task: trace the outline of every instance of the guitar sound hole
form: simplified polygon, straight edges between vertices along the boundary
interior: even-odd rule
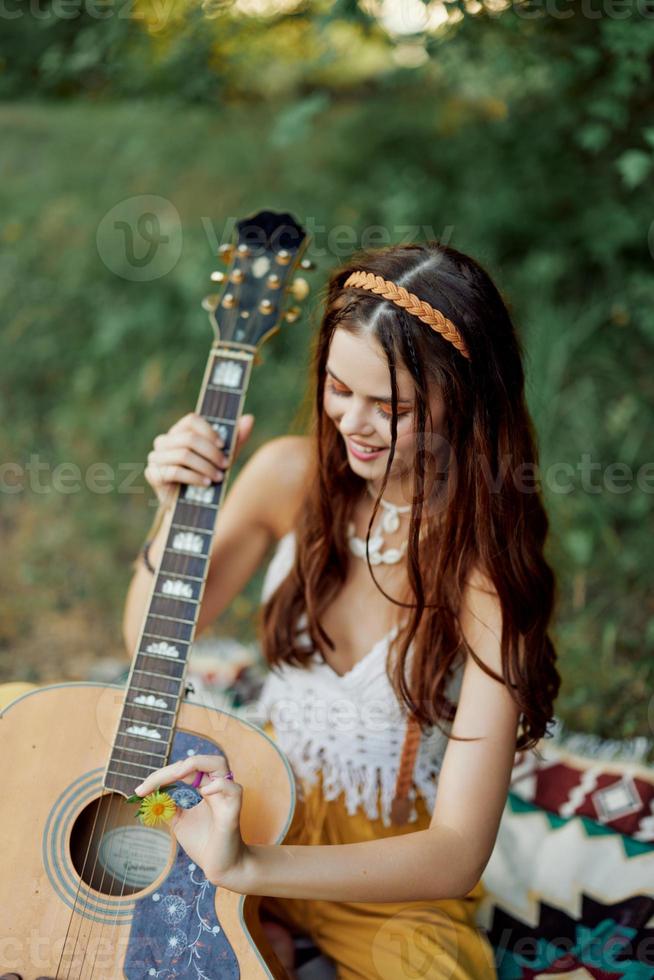
[[[176,847],[174,839],[168,830],[143,826],[136,817],[136,804],[129,804],[119,793],[107,793],[88,804],[76,819],[71,832],[70,847],[72,863],[81,879],[90,887],[102,894],[115,896],[130,895],[145,889],[160,876],[172,862]]]

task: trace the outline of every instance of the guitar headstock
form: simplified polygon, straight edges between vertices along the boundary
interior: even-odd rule
[[[263,210],[236,223],[235,243],[220,246],[219,255],[229,266],[225,272],[219,271],[212,274],[212,281],[224,285],[223,292],[205,297],[203,306],[209,314],[217,340],[223,343],[234,342],[255,349],[278,330],[284,306],[289,294],[297,301],[304,299],[309,291],[309,284],[302,278],[292,279],[298,266],[304,269],[314,268],[313,263],[301,257],[308,242],[308,235],[290,214]],[[302,310],[294,305],[283,316],[291,323],[298,318]]]

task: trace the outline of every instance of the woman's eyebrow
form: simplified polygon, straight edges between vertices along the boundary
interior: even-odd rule
[[[392,402],[392,398],[390,394],[382,396],[368,396],[369,399],[373,401],[377,401],[390,404]],[[327,364],[326,367],[326,371],[332,378],[345,387],[348,387],[333,371]],[[398,404],[412,404],[412,400],[404,400],[398,397]]]

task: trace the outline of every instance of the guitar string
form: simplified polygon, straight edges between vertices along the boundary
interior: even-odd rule
[[[83,975],[84,966],[94,931],[94,926],[102,912],[91,916],[91,924],[84,949],[82,960],[80,965],[79,978]],[[99,884],[96,889],[101,895],[105,894],[103,888],[107,869],[107,865],[113,856],[113,850],[117,837],[113,837],[112,842],[107,851],[105,860],[102,865],[102,876]],[[115,797],[109,794],[107,810],[101,835],[99,840],[104,840],[107,833],[107,823],[112,810],[115,812],[118,808],[114,805]],[[93,968],[96,962],[102,936],[103,922],[102,918],[100,918],[101,925],[100,934],[96,948],[95,956],[89,976],[94,977]],[[96,856],[91,879],[95,876],[99,848],[95,852]],[[116,831],[118,824],[115,820],[109,832]],[[81,932],[81,928],[79,929],[75,949]],[[112,872],[111,876],[116,882],[116,877]],[[85,907],[82,914],[86,913],[86,905]],[[120,910],[118,905],[116,915]],[[111,895],[113,893],[109,892],[107,894]]]
[[[211,391],[205,388],[205,393],[201,411],[205,416],[210,414],[215,417],[225,417],[225,412],[227,408],[227,398],[233,393],[218,391]],[[229,447],[230,455],[232,452],[236,439],[236,425],[242,410],[245,392],[245,387],[244,385],[239,393],[239,400],[236,409],[235,417],[232,423],[232,429]],[[88,843],[82,870],[82,875],[86,864],[90,848],[90,844],[93,838],[94,833],[100,806],[98,805],[94,819],[94,823]],[[99,951],[104,929],[105,922],[101,920],[101,927],[95,954],[91,969],[91,976],[92,976]],[[195,556],[188,555],[184,555],[183,560],[182,571],[178,574],[186,575],[191,566],[190,563]],[[214,502],[218,502],[219,507],[222,502],[222,497],[224,486],[224,479],[219,483],[213,485],[218,489],[218,493],[214,495]],[[216,400],[215,408],[212,406],[210,412],[203,410],[205,401],[210,402],[211,396],[215,396]],[[128,865],[126,862],[125,871],[121,885],[120,898],[123,897],[128,871]],[[78,931],[78,938],[76,941],[68,971],[69,974],[74,959],[74,955],[81,930],[83,920],[80,916],[80,927]],[[114,921],[111,926],[112,930],[118,927],[117,919],[120,912],[120,902],[116,902],[116,911]],[[206,556],[202,556],[205,558],[205,584],[207,567],[211,557],[211,538]],[[182,640],[182,635],[177,633],[177,628],[182,627],[183,623],[175,623],[173,627],[174,635],[172,639]],[[91,927],[80,971],[80,977],[83,968],[87,953],[93,927]],[[106,826],[112,803],[110,799],[105,818],[102,835],[103,838],[106,831]],[[101,894],[106,872],[106,863],[103,867],[103,873],[99,888]],[[93,881],[97,865],[98,855],[96,851],[94,865],[91,877]],[[71,920],[62,951],[62,956],[59,964],[60,966],[64,953],[68,935],[73,916],[71,916]],[[75,905],[77,902],[82,879],[80,875],[80,881],[76,896]],[[84,912],[86,908],[90,895],[90,890],[87,891],[85,907]],[[180,490],[178,493],[176,507],[179,502],[181,495]],[[190,642],[186,654],[187,658],[190,651]],[[214,531],[215,529],[215,521],[217,518],[217,512],[214,517]],[[224,398],[225,404],[224,409],[221,403]],[[214,364],[218,357],[214,355]],[[181,692],[179,692],[177,697],[181,697]],[[59,965],[56,973],[59,974]],[[100,798],[105,795],[103,791]],[[115,882],[117,876],[113,875]],[[199,609],[195,612],[199,615]],[[93,922],[98,921],[94,917]],[[183,642],[188,643],[188,639]],[[142,651],[137,651],[137,655]],[[143,671],[147,674],[147,669]],[[160,569],[157,570],[160,574]],[[174,678],[170,678],[172,681]]]
[[[201,404],[201,414],[220,418],[228,417],[227,409],[229,402],[230,392],[212,391],[206,389]],[[247,386],[243,384],[240,388],[234,414],[230,411],[228,416],[233,418],[229,447],[230,455],[235,444],[237,422],[242,410]],[[214,485],[216,489],[212,503],[220,507],[224,490],[225,478],[221,482]],[[212,534],[209,541],[205,564],[205,584],[211,555],[211,548]],[[127,874],[126,868],[121,889],[121,899],[123,892]],[[119,908],[117,906],[115,921],[111,929],[117,928],[117,919]],[[219,357],[224,356],[218,354],[213,357],[212,370]],[[213,528],[214,532],[218,513],[216,512],[213,519]],[[188,561],[184,555],[184,570],[188,570]],[[101,928],[100,940],[104,929],[104,922]],[[242,375],[245,379],[247,366]],[[190,651],[190,644],[187,655]]]
[[[210,415],[218,417],[225,417],[227,406],[227,399],[231,393],[225,392],[215,392],[206,389],[201,411],[205,415]],[[118,917],[120,913],[120,900],[123,896],[128,874],[128,866],[126,865],[121,885],[119,900],[116,904],[116,911],[114,916],[114,920],[111,924],[110,928],[113,932],[118,926]],[[93,976],[93,972],[102,941],[105,925],[107,924],[105,920],[101,920],[100,929],[93,962],[91,966],[91,976]],[[182,569],[177,573],[184,575],[187,573],[195,556],[185,554],[182,556],[176,556],[178,560],[182,557]],[[177,640],[182,640],[182,635],[178,634],[178,630],[182,628],[182,623],[173,623],[172,627],[174,635],[170,639]],[[83,971],[84,963],[88,952],[90,941],[93,937],[90,931],[80,970],[80,976]],[[214,494],[214,503],[217,496],[222,495],[222,483],[213,483],[214,488],[218,488],[218,495]],[[109,814],[111,810],[109,806],[105,820],[101,837],[106,833],[106,827]],[[102,892],[106,871],[106,865],[105,863],[99,889]],[[237,408],[237,418],[242,402],[243,388],[239,394],[239,405]],[[234,421],[231,438],[233,443],[235,436],[236,425]],[[210,545],[206,556],[204,556],[207,563],[210,559]],[[97,862],[97,854],[92,874],[92,878],[95,873]],[[71,961],[71,967],[74,957],[74,953],[77,946],[77,941],[75,947]],[[214,406],[208,403],[215,398]],[[78,931],[78,940],[81,930],[81,925]],[[178,502],[182,494],[178,494]],[[94,916],[93,922],[98,922]],[[170,680],[176,680],[172,676]],[[87,904],[89,896],[87,892]],[[214,363],[216,358],[214,354]],[[230,450],[232,444],[230,441]],[[117,880],[114,874],[114,880]],[[144,669],[147,674],[147,669]]]
[[[71,916],[62,951],[57,971],[57,978],[65,954],[69,935],[76,913],[79,918],[79,923],[74,946],[70,958],[66,978],[68,978],[74,962],[75,954],[80,938],[91,892],[88,884],[83,910],[77,908],[81,886],[97,824],[101,803],[99,803],[95,813],[93,825],[87,846]],[[103,824],[99,839],[104,839],[107,831],[107,824],[111,811],[111,799],[105,811]],[[80,971],[81,976],[92,935],[93,926],[91,928],[87,940]],[[93,867],[90,874],[90,881],[94,880],[99,855],[96,849]],[[98,889],[101,894],[106,872],[106,864],[104,864],[102,878]],[[121,898],[123,894],[127,875],[126,871],[121,888]],[[99,800],[110,795],[105,793],[104,787]],[[94,964],[99,951],[99,943],[97,944]],[[116,920],[120,910],[120,906],[117,902]],[[92,916],[92,922],[97,922],[97,915]],[[102,937],[103,924],[101,925],[100,941]]]
[[[120,894],[116,903],[116,911],[110,926],[110,933],[115,931],[119,928],[118,917],[120,913],[120,902],[124,895],[124,891],[127,879],[128,869],[126,864],[121,886]],[[206,410],[211,407],[207,404],[207,396],[214,394],[206,389],[201,405],[201,414],[206,415],[213,414],[222,415],[222,406],[220,406],[220,411],[218,411],[218,405],[216,405],[216,412]],[[95,964],[104,932],[106,922],[102,921],[95,955],[91,969],[91,978],[94,974]],[[188,570],[190,556],[184,555],[182,568],[185,570],[177,574],[182,574]],[[177,503],[181,500],[181,488],[179,489]],[[211,484],[214,489],[214,499],[216,495],[215,489],[219,484]],[[210,557],[210,552],[207,553],[207,565]],[[174,624],[173,628],[175,629],[182,624]],[[175,635],[174,639],[182,639]],[[216,359],[214,355],[213,359],[214,363]],[[200,515],[200,521],[203,516]],[[171,740],[171,749],[172,747],[172,738]],[[224,393],[216,393],[220,395]],[[179,696],[181,697],[181,691]]]
[[[82,883],[84,879],[83,877],[91,846],[101,806],[99,802],[95,814],[93,823],[89,837],[81,871],[79,874],[79,880],[68,925],[55,975],[55,980],[59,979],[70,931],[76,915],[76,908]],[[99,798],[100,802],[105,794],[104,788]],[[72,956],[68,971],[69,973],[72,963]]]
[[[86,894],[86,900],[83,909],[78,914],[80,920],[74,947],[71,956],[66,976],[66,980],[68,980],[81,934],[85,915],[90,897],[90,888]],[[108,805],[105,809],[105,813],[102,830],[98,839],[104,840],[107,832],[107,825],[112,809],[112,802],[110,798]],[[83,973],[84,965],[89,949],[90,943],[93,937],[93,924],[87,937],[82,961],[79,976]],[[98,938],[94,960],[94,966],[99,950],[105,922],[100,917],[100,935]],[[99,855],[99,848],[94,851],[94,862],[92,870],[91,868],[90,880],[93,881],[96,872]],[[101,895],[107,869],[107,863],[104,861],[101,880],[97,890]],[[93,830],[88,846],[79,886],[78,887],[78,894],[87,860],[91,842],[93,838]],[[121,887],[120,898],[123,897],[128,871],[128,866],[126,863],[125,872]],[[116,902],[116,912],[114,918],[115,925],[117,925],[117,919],[120,912],[120,901]],[[91,916],[92,923],[97,923],[101,914]],[[99,808],[97,809],[94,823],[94,830],[97,819]],[[111,859],[111,849],[107,856],[107,860]],[[112,874],[114,881],[120,880],[116,876]],[[73,912],[73,916],[75,913],[75,907],[77,903],[77,895]],[[182,624],[175,624],[175,634],[177,631],[177,627]],[[182,639],[176,635],[170,639]],[[115,830],[117,825],[115,823],[111,830]],[[105,795],[103,790],[101,797]],[[137,651],[137,655],[142,651]],[[115,928],[114,923],[111,928]],[[173,681],[174,677],[169,679]]]
[[[101,807],[101,803],[99,803],[95,814],[93,826],[89,840],[81,873],[72,913],[64,944],[60,965],[64,954],[66,945],[68,941],[68,934],[76,913],[76,910],[79,917],[79,925],[66,976],[68,978],[73,964],[76,950],[78,945],[91,892],[90,885],[87,884],[86,897],[84,907],[81,912],[77,910],[77,904],[82,881],[84,880],[84,873],[90,850],[91,844],[93,840],[97,823],[97,818]],[[105,812],[102,830],[99,839],[101,840],[105,838],[109,816],[111,812],[111,798],[106,808]],[[93,925],[91,926],[80,970],[80,977],[82,972],[92,934]],[[96,872],[98,859],[98,851],[94,851],[94,862],[89,881],[93,881]],[[104,864],[102,877],[98,891],[102,894],[102,888],[106,871],[106,864]],[[103,787],[100,800],[106,796],[110,796]],[[97,916],[92,916],[92,923],[97,921]],[[117,915],[119,911],[119,907],[117,907]]]

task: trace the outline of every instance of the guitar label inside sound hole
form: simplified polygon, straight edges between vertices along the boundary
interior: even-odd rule
[[[85,883],[100,893],[115,896],[129,895],[146,888],[160,877],[172,860],[176,847],[174,839],[167,830],[145,827],[136,821],[136,805],[130,804],[119,794],[110,793],[97,798],[84,808],[76,819],[71,832],[70,845],[72,862],[77,872]]]

